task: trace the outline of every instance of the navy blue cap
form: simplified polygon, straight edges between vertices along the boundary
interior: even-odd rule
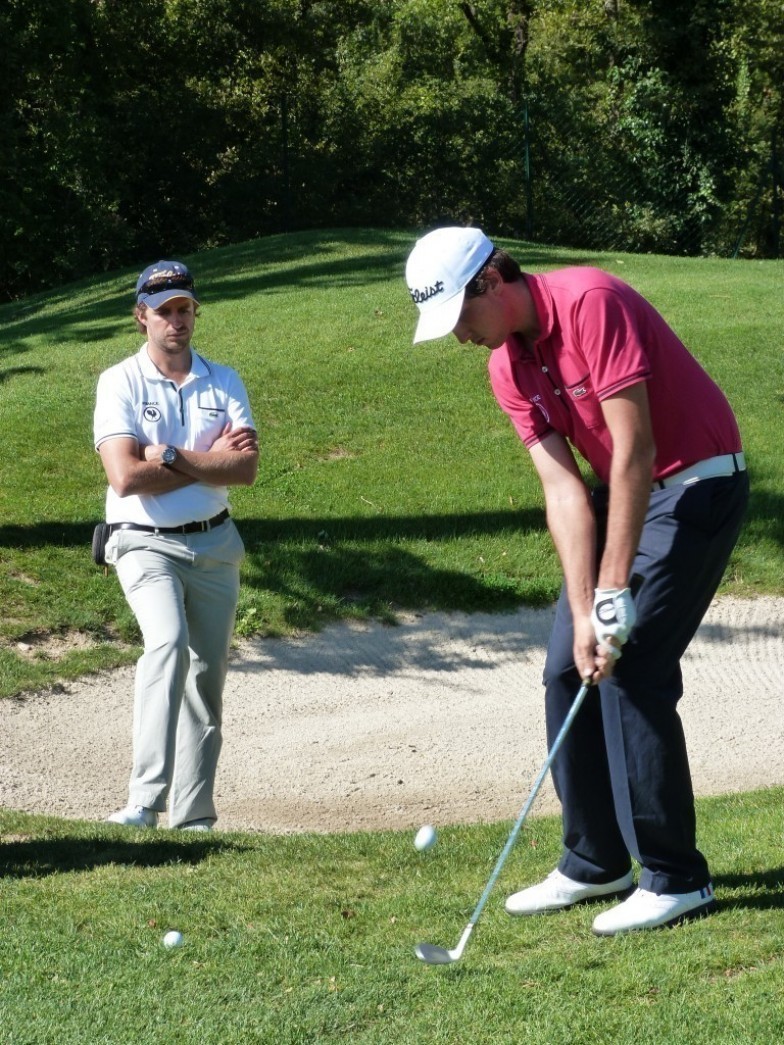
[[[138,278],[136,285],[136,303],[156,309],[170,299],[181,297],[192,299],[198,305],[192,274],[185,265],[176,261],[159,261],[145,268]]]

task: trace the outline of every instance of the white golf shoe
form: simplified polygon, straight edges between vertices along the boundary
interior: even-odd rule
[[[187,832],[208,832],[213,830],[213,821],[210,819],[197,819],[178,825],[178,829]]]
[[[129,806],[107,817],[106,821],[127,826],[132,826],[142,828],[156,828],[158,821],[158,813],[155,811],[142,806]]]
[[[702,917],[710,913],[715,907],[713,888],[711,884],[704,888],[693,892],[678,894],[657,894],[638,887],[625,901],[595,917],[592,931],[598,936],[613,936],[620,933],[674,925],[689,919]]]
[[[622,877],[607,883],[597,884],[582,883],[568,878],[556,868],[543,882],[513,894],[506,899],[505,910],[511,915],[530,915],[552,912],[566,908],[583,901],[599,897],[616,895],[630,889],[634,883],[631,870]]]

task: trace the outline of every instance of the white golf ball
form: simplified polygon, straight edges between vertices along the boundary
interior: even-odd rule
[[[175,930],[171,930],[164,935],[163,939],[163,943],[166,948],[175,948],[181,946],[184,938],[181,932]]]
[[[415,837],[414,844],[417,851],[426,851],[432,848],[435,844],[437,840],[437,833],[433,826],[429,825],[425,825],[420,828]]]

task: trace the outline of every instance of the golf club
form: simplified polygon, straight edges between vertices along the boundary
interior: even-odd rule
[[[415,948],[416,957],[427,964],[438,965],[450,964],[459,960],[511,849],[514,844],[543,781],[552,764],[557,753],[592,684],[589,680],[585,680],[582,685],[554,741],[546,759],[536,779],[530,794],[521,810],[484,890],[456,947],[450,950],[439,946],[426,943],[418,943]]]

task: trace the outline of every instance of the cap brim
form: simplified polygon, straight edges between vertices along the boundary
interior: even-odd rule
[[[465,294],[464,288],[447,301],[442,302],[436,307],[421,312],[413,340],[414,344],[446,336],[453,331],[459,319]]]
[[[150,295],[144,295],[139,299],[138,303],[143,304],[155,310],[168,301],[179,298],[192,300],[198,305],[199,303],[191,291],[180,289],[171,289]]]

